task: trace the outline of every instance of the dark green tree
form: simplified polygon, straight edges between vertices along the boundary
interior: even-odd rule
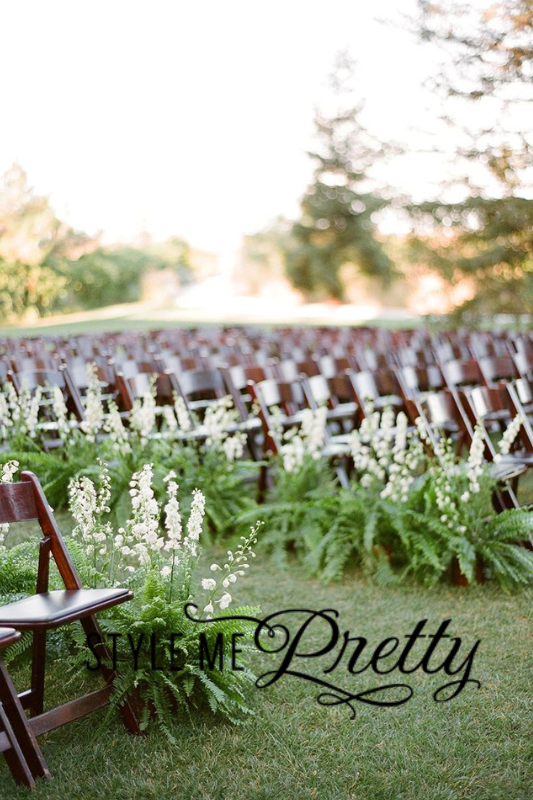
[[[434,81],[434,87],[445,99],[446,119],[456,137],[456,165],[465,164],[461,182],[469,189],[463,202],[428,202],[410,208],[418,237],[412,242],[411,253],[416,260],[433,266],[454,284],[467,276],[474,284],[475,296],[458,310],[459,314],[500,312],[519,313],[533,311],[533,202],[527,195],[531,196],[531,171],[533,167],[533,128],[525,122],[533,113],[533,3],[529,0],[501,0],[497,3],[460,4],[453,0],[419,1],[420,14],[418,31],[422,39],[438,45],[444,55]],[[467,163],[476,165],[473,172]]]
[[[420,230],[426,230],[411,242],[411,256],[413,260],[432,266],[454,285],[467,277],[474,284],[475,296],[458,309],[459,316],[496,313],[533,313],[533,201],[517,197],[494,199],[472,197],[461,203],[424,203],[410,209]]]
[[[286,255],[287,274],[293,285],[309,296],[327,296],[343,300],[344,292],[341,270],[347,265],[364,275],[376,277],[386,284],[394,274],[394,267],[376,233],[375,215],[389,202],[378,192],[372,189],[369,172],[376,161],[386,155],[386,148],[365,129],[360,120],[362,105],[353,102],[353,89],[354,67],[349,58],[343,53],[337,61],[330,83],[336,107],[332,113],[317,111],[315,121],[318,149],[309,153],[315,164],[313,180],[301,201],[301,218],[293,225]]]

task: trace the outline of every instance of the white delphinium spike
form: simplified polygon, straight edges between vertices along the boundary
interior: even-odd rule
[[[59,434],[63,440],[67,440],[70,434],[71,430],[68,419],[68,411],[63,394],[62,389],[57,385],[55,385],[52,390],[52,406]]]
[[[478,424],[474,431],[467,464],[467,475],[469,482],[469,488],[471,493],[479,493],[480,490],[479,479],[483,472],[483,466],[485,443],[485,434],[482,425]]]
[[[150,389],[146,392],[141,399],[135,400],[134,406],[130,415],[130,427],[137,433],[140,438],[142,446],[148,442],[150,435],[155,428],[156,416],[155,382],[151,381]]]
[[[19,466],[19,462],[15,460],[10,460],[3,465],[0,477],[0,483],[11,483],[15,474],[18,470]],[[5,537],[9,530],[9,523],[0,524],[0,552],[4,552],[6,548],[4,545]]]
[[[219,564],[211,564],[211,572],[221,573],[218,580],[211,578],[201,580],[202,588],[210,593],[208,605],[204,609],[204,613],[212,615],[214,611],[214,604],[219,604],[221,610],[227,609],[233,598],[226,590],[218,600],[214,598],[220,588],[226,589],[237,582],[238,578],[244,576],[249,567],[248,558],[255,558],[254,546],[257,542],[257,533],[263,523],[259,521],[250,528],[250,533],[247,537],[242,536],[240,545],[233,551],[227,550],[227,561],[222,568]]]
[[[178,423],[179,429],[184,432],[189,432],[192,426],[192,422],[186,405],[184,399],[180,396],[174,393],[174,409]]]
[[[164,509],[165,517],[165,527],[167,534],[167,540],[165,543],[164,550],[173,552],[176,556],[176,564],[177,558],[176,552],[181,548],[182,532],[182,523],[179,502],[177,498],[178,484],[172,479],[176,476],[172,473],[165,479],[168,483],[167,490],[167,495],[168,499]]]
[[[502,456],[506,456],[510,453],[512,445],[517,437],[524,420],[522,414],[517,414],[509,424],[498,444],[499,453],[495,455],[494,460],[497,462],[501,460]]]
[[[270,425],[269,434],[275,442],[281,442],[283,439],[283,415],[281,409],[276,406],[271,409],[269,425]]]
[[[100,383],[98,379],[96,364],[89,362],[86,367],[88,378],[88,386],[85,401],[85,419],[81,422],[80,427],[87,437],[88,440],[94,442],[104,423],[104,409],[102,401],[102,393]]]
[[[130,494],[133,513],[132,517],[128,522],[129,533],[126,538],[127,542],[135,552],[141,564],[149,564],[151,560],[151,552],[161,550],[164,545],[164,539],[158,535],[159,525],[159,506],[156,500],[152,486],[153,464],[145,464],[142,469],[134,474],[130,483]]]
[[[79,537],[84,547],[86,555],[91,556],[95,559],[97,555],[104,556],[108,555],[108,544],[112,539],[113,533],[109,522],[103,523],[101,516],[109,512],[108,504],[111,496],[109,475],[106,468],[103,464],[100,486],[97,490],[92,480],[85,475],[72,481],[69,486],[69,509],[77,525],[73,531],[73,536]]]
[[[31,438],[35,438],[37,434],[39,410],[42,396],[42,390],[40,386],[37,386],[33,395],[27,387],[22,388],[19,398],[20,415],[18,419],[18,425],[21,431],[26,434]]]
[[[244,452],[244,448],[246,444],[246,434],[243,432],[239,432],[227,437],[222,444],[222,448],[228,462],[233,462],[241,458]]]
[[[8,439],[11,429],[13,426],[13,421],[7,396],[4,392],[0,392],[0,440],[4,441]]]
[[[161,410],[162,416],[166,426],[166,429],[170,432],[175,432],[178,428],[178,423],[175,415],[174,410],[170,405],[164,405]]]
[[[105,420],[104,427],[105,432],[108,433],[110,440],[115,451],[123,454],[131,452],[131,446],[129,442],[129,437],[128,432],[124,425],[117,405],[112,399],[108,405],[109,412]]]
[[[193,489],[193,500],[191,506],[190,513],[187,525],[187,535],[184,540],[184,545],[193,557],[196,557],[198,552],[198,543],[202,529],[205,510],[205,497],[199,489]]]
[[[19,399],[17,393],[13,384],[8,381],[4,386],[4,392],[12,424],[16,426],[19,421],[21,416],[21,411]]]

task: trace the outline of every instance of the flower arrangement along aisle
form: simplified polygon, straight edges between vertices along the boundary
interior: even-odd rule
[[[349,437],[352,465],[349,488],[344,489],[335,484],[333,473],[323,453],[324,416],[311,411],[305,425],[277,437],[283,442],[276,460],[275,481],[268,503],[262,509],[269,531],[265,540],[281,564],[285,561],[287,548],[291,546],[311,572],[326,582],[340,579],[350,566],[360,566],[377,581],[384,584],[403,580],[410,576],[428,585],[450,575],[454,564],[467,582],[474,582],[481,575],[477,565],[483,564],[484,576],[495,580],[504,588],[533,583],[533,553],[519,544],[533,541],[533,514],[527,507],[495,513],[491,501],[498,482],[492,469],[484,460],[484,431],[477,427],[467,457],[456,457],[453,442],[442,436],[435,450],[431,448],[422,420],[411,428],[405,415],[386,408],[383,412],[370,413]],[[508,452],[519,428],[519,420],[514,419],[504,433],[498,446],[502,460]]]
[[[301,414],[301,425],[284,431],[282,425],[282,416],[279,410],[273,413],[271,436],[279,445],[278,453],[271,461],[272,484],[265,503],[260,506],[261,517],[266,522],[266,532],[262,539],[262,543],[281,567],[286,565],[288,551],[295,551],[300,557],[304,557],[309,548],[309,542],[321,536],[327,521],[328,509],[323,506],[321,501],[336,494],[338,490],[333,469],[324,457],[326,409],[322,407],[316,410],[306,409]],[[251,521],[255,512],[251,510],[241,517],[241,521]]]
[[[131,474],[148,462],[154,463],[154,489],[159,500],[164,497],[164,476],[171,469],[177,473],[181,487],[187,498],[196,485],[202,485],[207,501],[206,510],[207,522],[205,534],[221,535],[232,530],[235,517],[254,504],[253,478],[257,476],[258,464],[245,459],[246,434],[234,428],[238,415],[229,396],[209,404],[201,423],[189,413],[182,398],[175,396],[173,405],[157,407],[154,380],[142,397],[136,399],[129,417],[124,420],[114,400],[104,403],[95,365],[88,362],[88,388],[84,403],[84,419],[80,423],[70,415],[59,387],[49,387],[53,402],[46,406],[47,420],[39,419],[40,388],[33,394],[24,388],[19,398],[10,383],[0,395],[0,435],[6,460],[16,460],[39,475],[44,490],[53,507],[59,509],[65,506],[69,481],[79,475],[98,476],[97,458],[101,458],[109,464],[114,490],[110,503],[118,518],[129,502],[128,485]],[[58,435],[63,446],[44,452],[42,437]]]
[[[495,580],[505,589],[533,583],[533,552],[518,543],[533,543],[533,512],[528,506],[495,512],[491,503],[499,482],[492,465],[484,461],[485,431],[479,424],[475,429],[467,458],[458,459],[455,453],[455,445],[449,438],[441,437],[436,444],[425,477],[413,488],[405,512],[405,524],[411,540],[423,542],[429,557],[417,566],[426,582],[434,582],[442,575],[448,573],[453,563],[457,564],[460,573],[468,583],[474,583],[480,576],[478,565],[482,567],[487,577]],[[509,425],[498,444],[497,462],[503,460],[508,453],[520,427],[520,418],[516,417]],[[421,440],[429,444],[427,432],[421,419],[416,423]]]
[[[73,536],[78,545],[73,554],[77,568],[88,586],[126,586],[134,590],[134,600],[101,615],[103,631],[119,634],[118,665],[120,676],[115,685],[112,705],[119,705],[125,696],[137,689],[143,702],[143,729],[154,715],[170,740],[174,740],[170,724],[177,709],[207,709],[236,723],[252,712],[247,697],[254,677],[242,664],[238,670],[216,668],[212,662],[205,666],[198,633],[205,635],[206,654],[215,652],[220,641],[222,662],[232,662],[232,641],[239,633],[244,635],[252,629],[247,622],[224,622],[224,613],[233,601],[232,591],[236,582],[246,574],[257,538],[258,522],[233,550],[228,550],[223,564],[212,563],[209,576],[197,581],[198,562],[201,550],[199,542],[206,511],[205,497],[200,490],[194,489],[187,522],[182,519],[175,473],[165,476],[166,497],[164,502],[158,502],[153,491],[153,464],[146,464],[130,478],[131,513],[125,524],[115,532],[108,519],[112,491],[108,470],[103,465],[97,484],[84,475],[70,485],[70,509],[76,523]],[[208,625],[197,625],[184,614],[184,605],[190,602],[199,606],[199,617],[213,619]],[[258,609],[241,607],[229,613],[247,616],[257,614]],[[139,649],[135,664],[127,635]],[[155,659],[165,666],[154,670],[154,647],[157,651]]]

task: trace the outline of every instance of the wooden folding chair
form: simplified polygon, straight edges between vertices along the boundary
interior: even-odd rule
[[[29,725],[33,735],[37,736],[99,709],[108,704],[113,681],[118,676],[106,663],[102,663],[101,670],[106,682],[105,686],[50,710],[44,711],[46,640],[47,631],[79,620],[87,636],[91,636],[97,642],[102,662],[110,662],[111,658],[94,615],[98,612],[132,599],[134,593],[124,588],[84,589],[62,538],[51,509],[36,476],[30,472],[22,472],[20,483],[0,483],[0,524],[37,520],[43,533],[39,551],[36,594],[0,607],[0,626],[7,626],[18,631],[33,631],[31,678],[31,688],[18,695],[22,707],[30,711]],[[121,714],[128,732],[135,734],[141,733],[136,715],[128,699],[121,708]],[[49,591],[49,570],[51,557],[55,563],[65,586],[64,590]],[[20,747],[35,777],[42,775],[42,770],[34,769],[35,753],[28,741],[19,741]]]
[[[50,777],[46,764],[31,728],[9,674],[6,669],[0,653],[0,752],[4,753],[5,759],[14,779],[18,783],[33,788],[35,784],[34,776],[45,777]],[[0,651],[20,638],[21,634],[12,628],[0,628]]]

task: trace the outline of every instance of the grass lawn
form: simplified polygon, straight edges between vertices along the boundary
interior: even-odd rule
[[[310,797],[325,800],[529,800],[533,797],[532,620],[533,591],[507,596],[490,585],[467,589],[444,587],[426,589],[419,587],[379,588],[355,572],[342,583],[326,587],[308,578],[296,563],[281,573],[261,555],[248,578],[236,586],[238,603],[261,603],[263,616],[287,608],[338,609],[341,631],[366,636],[372,648],[385,637],[408,635],[420,619],[428,618],[427,632],[434,632],[442,620],[451,618],[449,633],[463,638],[463,658],[477,639],[481,641],[470,676],[481,681],[481,689],[469,684],[458,697],[447,703],[434,703],[433,690],[454,678],[424,674],[376,676],[369,670],[362,675],[349,675],[345,659],[328,679],[357,692],[387,682],[408,682],[415,691],[411,700],[398,708],[379,708],[356,702],[357,718],[350,721],[348,707],[326,708],[317,704],[318,687],[309,682],[286,676],[270,687],[254,691],[256,716],[240,728],[204,719],[182,720],[177,728],[178,746],[170,746],[157,731],[139,739],[128,736],[118,720],[99,732],[97,714],[40,738],[54,780],[40,783],[32,796],[37,800],[175,800],[303,800]],[[1,800],[28,797],[27,790],[14,785],[4,762],[0,764]],[[331,656],[300,660],[299,669],[317,675],[333,661]],[[280,662],[255,652],[250,658],[256,674],[263,674]],[[52,696],[64,680],[58,664],[51,674]],[[214,553],[206,553],[207,564]]]
[[[158,308],[142,303],[131,303],[40,319],[34,323],[0,326],[0,337],[62,335],[143,330],[210,325],[258,325],[265,328],[290,325],[312,326],[317,325],[374,325],[395,329],[417,327],[424,323],[421,317],[398,318],[385,315],[369,319],[357,316],[356,312],[347,320],[340,316],[336,306],[325,306],[318,316],[305,314],[306,306],[291,309],[276,316],[271,306],[260,316],[253,310],[237,313],[220,305],[216,308]]]

